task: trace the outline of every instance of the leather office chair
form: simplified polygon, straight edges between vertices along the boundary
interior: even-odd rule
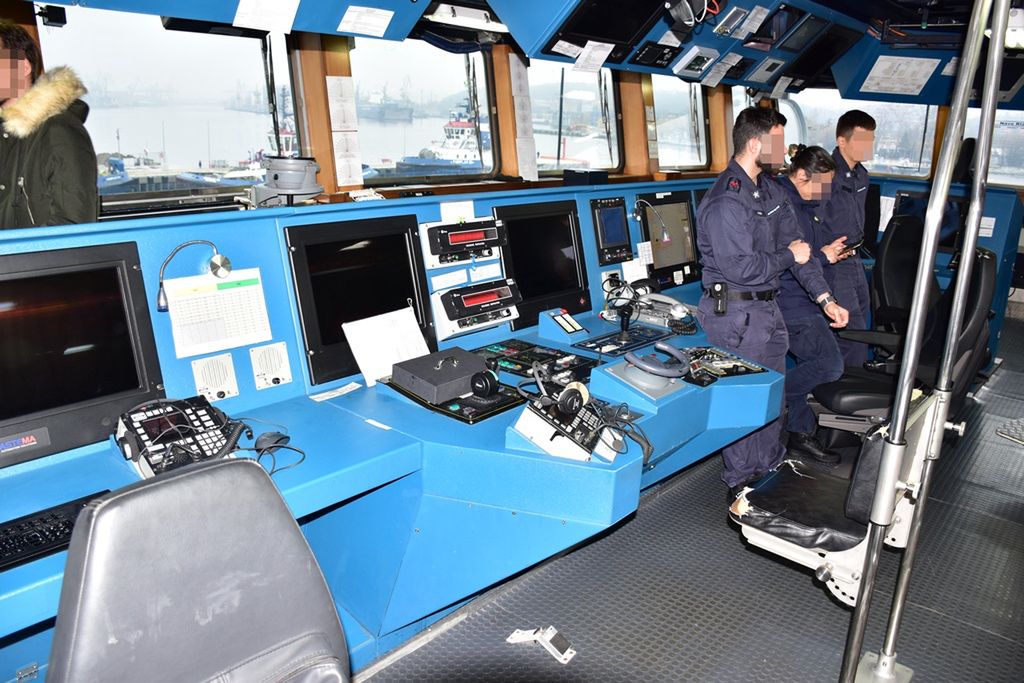
[[[967,301],[967,305],[954,359],[951,415],[962,406],[975,376],[988,362],[989,323],[998,265],[994,253],[980,247],[976,252]],[[839,380],[815,387],[814,397],[827,413],[821,425],[839,427],[842,420],[834,421],[827,414],[873,418],[876,423],[887,416],[894,396],[899,363],[897,359],[884,363],[877,371],[850,367]],[[942,295],[929,315],[928,334],[921,349],[916,377],[920,387],[933,387],[936,383],[951,312],[953,289],[951,285]],[[861,425],[866,429],[869,423]]]
[[[349,681],[347,647],[330,592],[310,548],[271,479],[257,463],[247,460],[221,460],[192,466],[118,490],[89,504],[78,517],[69,549],[48,672],[47,681],[284,681],[298,683]]]

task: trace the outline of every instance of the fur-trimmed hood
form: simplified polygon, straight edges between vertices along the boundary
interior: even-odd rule
[[[0,108],[0,116],[3,120],[4,129],[14,137],[26,138],[37,130],[48,120],[68,110],[87,90],[70,67],[57,67],[41,75],[30,89],[11,105]]]

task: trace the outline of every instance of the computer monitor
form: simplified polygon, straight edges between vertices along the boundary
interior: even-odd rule
[[[940,231],[939,252],[956,253],[959,249],[962,241],[970,200],[966,197],[949,196],[945,205]],[[894,211],[894,215],[910,215],[917,216],[924,222],[926,215],[929,198],[929,193],[903,190],[896,192]]]
[[[114,431],[119,415],[137,405],[163,396],[162,381],[135,242],[0,256],[0,390],[0,468],[103,440]]]
[[[597,241],[599,265],[609,265],[633,259],[625,202],[623,197],[591,199],[591,209],[594,223],[595,235]]]
[[[342,327],[346,323],[412,306],[429,348],[436,350],[421,255],[420,242],[416,234],[418,223],[414,214],[390,217],[287,227],[286,232],[312,384],[320,384],[358,373],[358,366]]]
[[[641,223],[643,239],[651,243],[653,262],[650,267],[651,277],[656,279],[663,288],[699,280],[701,275],[695,236],[695,221],[690,191],[664,192],[638,195],[637,199],[641,207]]]
[[[552,48],[560,41],[570,42],[582,47],[592,40],[610,44],[614,47],[607,58],[606,63],[621,63],[634,47],[650,30],[665,12],[665,0],[631,0],[627,2],[620,0],[580,0],[575,10],[549,40],[542,52],[549,54],[560,54]]]
[[[591,306],[577,210],[574,200],[534,204],[495,207],[494,216],[504,221],[508,231],[509,245],[503,249],[503,262],[506,275],[515,279],[523,299],[517,306],[519,318],[511,323],[514,330],[537,325],[539,312],[547,309],[562,308],[571,313],[589,311]]]

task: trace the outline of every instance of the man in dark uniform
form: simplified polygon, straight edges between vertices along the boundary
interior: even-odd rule
[[[859,244],[864,239],[865,205],[869,181],[868,173],[861,162],[873,159],[875,120],[868,113],[858,110],[850,110],[839,118],[836,131],[837,146],[831,154],[837,167],[831,195],[825,210],[825,224],[829,232],[824,238],[828,243],[845,235],[847,247]],[[870,310],[870,298],[864,265],[855,253],[849,258],[825,267],[825,273],[836,297],[850,312],[850,329],[866,329]],[[841,339],[838,341],[846,366],[861,366],[867,360],[867,345]]]
[[[784,374],[788,339],[785,324],[775,299],[781,273],[789,268],[811,299],[820,305],[835,327],[845,326],[848,314],[832,297],[817,259],[811,258],[811,245],[800,239],[795,218],[782,190],[761,171],[766,167],[781,166],[785,156],[784,131],[785,118],[775,110],[751,107],[739,113],[733,129],[735,156],[700,203],[697,219],[697,237],[703,269],[702,281],[706,292],[699,305],[700,319],[711,343]],[[722,450],[725,466],[722,477],[733,495],[778,465],[786,454],[780,440],[781,421],[777,420]]]

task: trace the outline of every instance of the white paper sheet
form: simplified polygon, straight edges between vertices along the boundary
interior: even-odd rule
[[[332,133],[333,140],[336,180],[339,187],[361,185],[363,181],[358,133],[354,131],[336,131]]]
[[[898,94],[918,96],[940,63],[940,59],[887,56],[879,56],[860,89],[861,92],[872,93]]]
[[[448,289],[465,283],[469,280],[465,269],[460,269],[451,272],[431,277],[431,287],[433,291],[438,291]]]
[[[764,20],[768,15],[769,11],[767,7],[758,5],[752,9],[743,23],[733,34],[733,37],[739,40],[745,39],[749,34],[754,32],[760,27]]]
[[[448,224],[459,223],[475,220],[475,211],[473,201],[469,201],[447,202],[442,202],[440,205],[441,222]]]
[[[672,30],[667,30],[657,42],[658,44],[669,47],[680,47],[681,42],[676,34]]]
[[[234,270],[227,278],[218,278],[210,274],[164,280],[164,287],[167,297],[176,357],[182,358],[219,351],[270,340],[272,336],[259,268]]]
[[[653,253],[652,246],[650,241],[646,241],[637,243],[638,260],[643,264],[648,265],[653,264]]]
[[[781,76],[776,82],[771,92],[771,98],[778,99],[784,95],[787,89],[793,81],[793,77]]]
[[[511,79],[513,96],[517,98],[525,96],[529,97],[529,86],[528,69],[524,56],[514,52],[509,54],[510,75]]]
[[[413,309],[409,307],[400,310],[344,324],[342,327],[358,366],[368,387],[374,385],[379,378],[390,375],[393,364],[428,354],[429,350],[420,330]]]
[[[637,280],[649,277],[647,266],[639,259],[632,259],[632,260],[621,263],[623,278],[627,283],[631,283]]]
[[[309,395],[310,399],[316,402],[320,402],[350,393],[363,387],[363,385],[357,382],[351,382],[341,387],[328,391]]]
[[[895,196],[880,196],[880,216],[878,232],[881,233],[885,231],[893,214],[895,205]]]
[[[958,67],[959,59],[958,57],[952,57],[947,63],[943,69],[941,73],[942,76],[955,76],[957,72]]]
[[[375,8],[352,5],[346,11],[338,27],[338,32],[360,34],[376,37],[383,37],[394,15],[394,11]]]
[[[588,41],[586,45],[575,60],[574,71],[589,73],[595,73],[600,70],[608,56],[615,46],[612,44],[595,41]]]
[[[277,32],[290,33],[292,28],[300,0],[239,0],[233,23],[234,26]]]
[[[519,173],[522,178],[527,181],[539,181],[539,176],[535,138],[531,137],[527,138],[519,137],[516,141],[516,145]]]
[[[991,238],[994,234],[994,229],[996,220],[995,217],[986,216],[982,216],[980,222],[979,237],[986,237]]]
[[[355,87],[353,78],[345,76],[327,76],[326,81],[331,131],[354,131],[358,129],[358,123],[356,109]]]
[[[470,277],[473,282],[479,282],[496,279],[502,277],[502,272],[500,263],[493,263],[485,265],[479,265],[470,268]]]
[[[572,43],[565,41],[558,41],[552,46],[551,51],[563,55],[574,58],[578,57],[582,51],[582,48]]]
[[[516,134],[517,137],[534,137],[533,123],[532,103],[529,97],[516,97],[514,103]]]

